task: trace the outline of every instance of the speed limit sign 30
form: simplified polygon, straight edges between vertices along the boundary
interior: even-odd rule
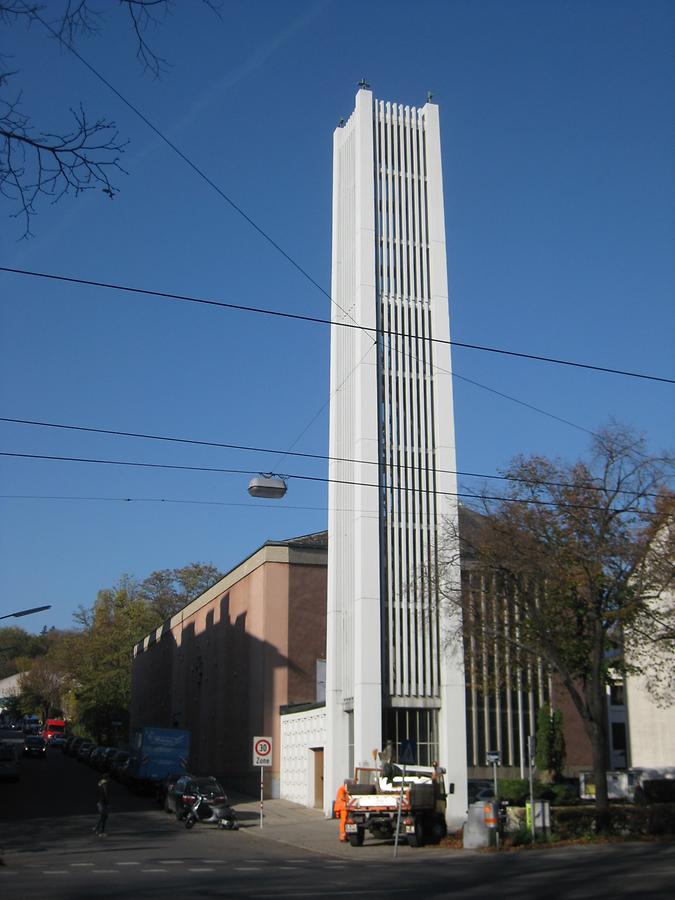
[[[265,736],[257,736],[253,738],[253,765],[259,767],[272,767],[272,738]]]

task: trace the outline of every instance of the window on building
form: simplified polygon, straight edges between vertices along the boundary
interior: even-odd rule
[[[610,704],[613,706],[625,706],[625,691],[623,682],[615,682],[610,685]]]
[[[325,702],[326,698],[326,659],[316,659],[316,702]]]
[[[627,748],[626,724],[622,722],[617,723],[612,723],[611,728],[612,744],[612,748],[614,752],[625,751]]]
[[[417,743],[417,765],[430,766],[439,759],[438,729],[438,711],[434,709],[417,709],[391,708],[384,711],[383,743],[385,747],[389,740],[393,743],[397,758],[401,740],[410,740]]]

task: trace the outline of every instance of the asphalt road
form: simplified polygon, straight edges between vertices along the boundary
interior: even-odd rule
[[[375,844],[356,850],[340,848],[331,841],[323,853],[293,844],[293,825],[289,824],[282,841],[259,829],[255,804],[241,807],[242,828],[236,833],[198,825],[191,832],[156,807],[150,799],[132,795],[119,785],[113,784],[108,837],[99,840],[91,831],[96,820],[95,795],[97,773],[55,750],[45,760],[25,759],[21,784],[0,784],[0,846],[4,863],[0,868],[0,895],[4,898],[74,900],[95,898],[214,897],[240,898],[418,898],[546,898],[552,900],[594,900],[600,898],[672,898],[675,892],[675,846],[671,843],[621,844],[502,854],[404,847],[397,862],[391,860],[391,846]]]

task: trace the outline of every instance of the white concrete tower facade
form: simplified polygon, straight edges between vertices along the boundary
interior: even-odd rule
[[[438,106],[429,102],[419,109],[375,100],[369,89],[360,89],[352,117],[334,133],[332,297],[327,665],[326,688],[327,722],[325,789],[327,812],[337,789],[354,765],[373,765],[373,752],[403,739],[416,740],[420,765],[439,760],[456,792],[449,799],[449,823],[461,823],[466,809],[465,683],[461,650],[447,640],[449,623],[437,596],[437,542],[445,519],[457,521],[454,424],[449,343],[449,314]],[[459,571],[441,574],[459,585]]]

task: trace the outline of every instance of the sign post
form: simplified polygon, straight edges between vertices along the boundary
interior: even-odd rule
[[[528,753],[529,775],[530,802],[531,820],[531,839],[533,844],[535,841],[535,813],[534,798],[533,775],[533,767],[535,760],[536,746],[535,741],[535,737],[530,735],[528,738]]]
[[[394,847],[394,860],[397,856],[400,829],[404,791],[406,776],[406,766],[410,764],[414,765],[416,761],[416,742],[408,740],[402,740],[400,743],[398,760],[402,765],[403,774],[401,780],[401,788],[399,797]]]
[[[486,753],[486,763],[493,766],[493,784],[495,819],[497,826],[495,832],[495,839],[496,847],[499,851],[500,846],[499,827],[499,815],[497,807],[498,801],[498,790],[497,767],[500,763],[500,751],[492,751],[488,750]]]
[[[263,828],[263,807],[264,785],[264,767],[272,767],[272,738],[267,736],[255,736],[253,739],[253,765],[260,768],[260,820],[259,827]]]

